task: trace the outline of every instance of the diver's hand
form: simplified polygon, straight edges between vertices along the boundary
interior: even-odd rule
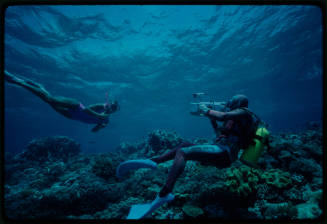
[[[206,115],[210,109],[209,107],[208,107],[204,104],[199,104],[199,114],[204,115]]]

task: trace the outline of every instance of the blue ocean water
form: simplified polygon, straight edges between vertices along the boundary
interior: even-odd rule
[[[320,8],[315,6],[232,6],[183,6],[179,5],[173,6],[150,5],[146,6],[111,5],[90,6],[9,6],[5,14],[5,69],[18,76],[28,78],[43,85],[52,95],[69,97],[77,99],[86,105],[105,101],[107,91],[111,98],[119,101],[121,110],[110,116],[110,124],[104,129],[96,133],[90,131],[93,126],[68,119],[54,111],[50,106],[28,91],[20,87],[5,83],[5,151],[20,152],[33,139],[46,136],[61,135],[71,137],[80,143],[84,153],[95,153],[112,151],[123,141],[137,141],[155,129],[174,130],[185,138],[212,137],[213,131],[207,118],[189,115],[190,104],[193,92],[205,92],[213,99],[220,101],[228,100],[232,96],[239,93],[247,95],[250,101],[249,107],[269,124],[272,132],[299,130],[307,121],[322,120],[322,14]]]

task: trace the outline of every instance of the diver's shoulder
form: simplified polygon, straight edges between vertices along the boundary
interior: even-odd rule
[[[246,108],[242,108],[244,107],[240,108],[237,108],[233,110],[232,110],[228,112],[239,113],[247,113],[250,111]]]

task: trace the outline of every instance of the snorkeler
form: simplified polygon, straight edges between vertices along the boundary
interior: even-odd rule
[[[160,156],[149,159],[131,160],[121,163],[116,170],[117,177],[121,178],[130,171],[140,168],[147,168],[156,169],[158,164],[170,160],[174,160],[172,167],[168,175],[168,179],[155,199],[152,203],[133,205],[127,219],[138,219],[143,218],[152,213],[158,207],[165,203],[173,200],[175,196],[171,193],[177,179],[183,171],[188,160],[194,160],[213,165],[220,168],[225,168],[231,165],[237,159],[239,150],[247,148],[252,142],[254,137],[253,130],[256,124],[253,114],[248,108],[248,100],[246,96],[242,95],[237,95],[227,102],[226,107],[230,109],[228,112],[212,110],[203,104],[199,104],[199,113],[209,118],[214,129],[217,135],[216,144],[212,145],[196,145],[189,143],[184,143],[164,154]],[[218,128],[217,121],[223,121],[223,128]]]
[[[106,127],[109,122],[109,115],[117,111],[118,107],[118,102],[116,101],[108,102],[100,104],[96,104],[85,107],[82,103],[75,99],[58,96],[53,96],[41,85],[32,81],[19,78],[15,76],[7,71],[5,71],[5,80],[10,83],[21,86],[30,91],[39,97],[44,101],[50,105],[53,109],[67,118],[80,121],[84,123],[95,124],[97,125],[92,128],[92,132],[96,132],[105,127]]]

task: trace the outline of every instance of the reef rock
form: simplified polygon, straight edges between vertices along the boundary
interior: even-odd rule
[[[209,144],[213,139],[183,139],[177,133],[164,130],[154,130],[138,142],[132,143],[122,143],[115,152],[100,154],[86,155],[80,152],[79,144],[66,137],[52,137],[33,140],[23,152],[17,155],[6,154],[5,165],[5,183],[4,187],[5,211],[7,216],[14,219],[36,218],[55,219],[125,219],[132,205],[152,201],[164,185],[173,162],[172,160],[159,164],[157,170],[141,169],[131,172],[119,181],[115,176],[115,171],[119,163],[128,159],[147,158],[161,154],[186,141],[201,144]],[[176,199],[161,207],[152,213],[152,218],[161,219],[190,219],[206,217],[228,220],[237,219],[247,220],[251,219],[266,220],[319,218],[322,213],[322,132],[321,127],[314,125],[309,129],[296,133],[273,133],[270,140],[270,149],[264,151],[258,163],[258,168],[249,167],[237,160],[231,166],[223,169],[195,161],[188,161],[183,172],[177,181],[173,193]]]
[[[182,209],[185,213],[188,216],[194,218],[199,217],[204,214],[204,211],[200,208],[196,206],[192,205],[184,205],[182,208]]]
[[[25,159],[31,161],[41,161],[39,162],[48,161],[61,160],[66,161],[70,158],[79,154],[80,152],[80,144],[71,139],[67,137],[61,136],[56,136],[54,137],[50,137],[33,140],[29,143],[26,150],[20,154],[20,159]]]
[[[164,130],[156,130],[148,134],[148,138],[147,140],[148,144],[154,152],[158,152],[162,150],[163,149],[171,149],[175,147],[182,142],[182,138],[175,132],[168,132]]]

